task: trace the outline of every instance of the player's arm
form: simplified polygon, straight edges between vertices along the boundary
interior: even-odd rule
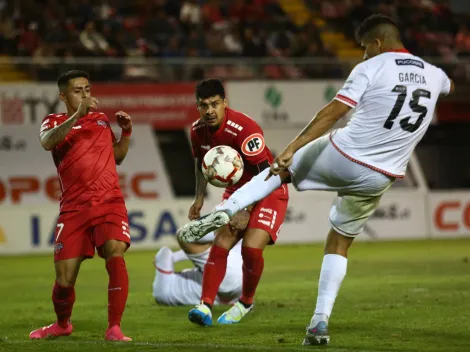
[[[299,149],[314,140],[320,137],[330,130],[340,118],[344,117],[352,108],[338,100],[333,100],[316,114],[316,115],[294,140],[289,144],[288,148],[294,153]]]
[[[114,141],[114,156],[116,164],[119,165],[121,164],[127,155],[130,143],[130,139],[132,130],[132,121],[130,115],[122,111],[116,112],[116,119],[119,126],[122,130],[121,136],[119,141]]]
[[[130,135],[122,133],[120,138],[119,141],[115,141],[114,144],[114,156],[116,164],[119,165],[122,163],[126,156],[129,148],[130,142]]]
[[[82,100],[76,112],[70,117],[58,126],[52,127],[48,124],[43,124],[41,128],[40,135],[40,142],[44,149],[49,151],[53,149],[58,145],[63,142],[65,138],[68,133],[79,119],[87,114],[90,108],[96,108],[97,104],[97,100],[91,97],[87,97]]]
[[[367,62],[363,62],[355,67],[352,71],[342,87],[338,92],[335,99],[318,112],[314,118],[310,122],[301,132],[289,145],[286,149],[291,153],[295,153],[300,148],[323,135],[331,129],[338,120],[346,115],[350,110],[356,106],[370,85],[370,81],[369,77],[373,72]]]
[[[207,186],[207,182],[203,175],[201,170],[202,164],[202,158],[195,156],[195,171],[196,185],[195,198],[190,208],[188,217],[191,221],[200,217],[200,212],[204,203],[204,197]]]
[[[197,135],[195,126],[199,122],[196,122],[191,128],[190,133],[190,137],[192,153],[193,157],[195,161],[195,198],[191,205],[189,210],[188,217],[191,221],[200,217],[200,213],[204,203],[204,197],[206,190],[207,186],[207,182],[202,173],[201,169],[202,165],[203,157],[200,152],[200,144]]]
[[[196,157],[195,161],[195,165],[196,185],[196,196],[195,194],[196,199],[203,199],[206,191],[207,185],[207,181],[204,177],[202,173],[202,159]]]
[[[449,96],[451,93],[452,95],[455,90],[455,85],[453,80],[450,80],[450,85]]]

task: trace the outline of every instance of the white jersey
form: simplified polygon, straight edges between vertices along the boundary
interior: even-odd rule
[[[398,52],[389,52],[378,55],[356,66],[335,98],[345,104],[356,109],[348,125],[333,132],[330,137],[333,144],[342,154],[352,160],[388,175],[395,177],[403,177],[409,160],[414,149],[425,133],[432,119],[437,101],[440,94],[449,94],[451,85],[450,80],[442,70],[403,50]]]

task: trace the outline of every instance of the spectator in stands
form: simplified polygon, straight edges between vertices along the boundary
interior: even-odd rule
[[[185,76],[193,77],[216,72],[227,77],[249,77],[257,69],[268,77],[281,79],[295,77],[300,73],[316,79],[329,74],[338,75],[338,65],[332,72],[311,67],[295,66],[288,63],[290,57],[325,57],[331,60],[335,57],[325,46],[320,35],[321,31],[343,32],[347,39],[352,40],[353,27],[371,13],[379,11],[395,17],[404,30],[404,40],[408,49],[421,56],[436,56],[450,61],[456,51],[459,56],[467,56],[470,52],[470,32],[467,26],[456,27],[457,18],[451,11],[448,0],[302,0],[312,11],[312,15],[303,28],[296,27],[283,11],[278,0],[141,0],[137,1],[117,0],[8,0],[5,7],[0,11],[0,52],[12,55],[26,55],[35,57],[36,68],[45,64],[44,57],[50,55],[73,57],[82,56],[140,56],[173,58],[182,56],[197,57],[272,57],[275,64],[256,68],[240,63],[236,69],[220,67],[192,67]],[[125,69],[136,77],[141,77],[142,67],[129,65]],[[320,15],[325,23],[320,30],[315,25]],[[153,78],[161,77],[163,71],[154,68]],[[44,47],[44,43],[55,43]],[[464,18],[459,22],[466,24]],[[334,50],[342,48],[335,45]],[[43,79],[46,74],[39,74]]]
[[[228,55],[233,56],[239,56],[243,52],[243,48],[238,27],[236,26],[231,26],[226,31],[224,35],[224,44],[227,50]]]
[[[184,53],[182,50],[181,45],[181,38],[177,35],[173,35],[169,40],[167,44],[162,51],[162,55],[161,56],[165,58],[174,58],[183,57]]]
[[[464,57],[469,57],[470,55],[470,32],[467,24],[465,24],[460,27],[459,31],[456,36],[455,41],[455,47],[459,56]]]
[[[109,44],[106,40],[103,35],[99,33],[96,29],[95,23],[92,20],[86,23],[84,30],[80,33],[79,40],[83,47],[90,56],[105,56],[110,54],[110,48]]]
[[[30,22],[25,31],[21,34],[18,47],[18,51],[19,55],[24,56],[32,56],[39,44],[40,37],[38,31],[38,24],[35,22]]]
[[[266,56],[266,41],[260,32],[255,33],[254,29],[250,27],[245,27],[243,35],[243,47],[242,54],[244,57],[257,58]]]
[[[201,8],[199,4],[198,5],[198,0],[185,0],[181,8],[180,15],[180,22],[188,28],[192,27],[201,23]]]
[[[208,0],[202,7],[202,15],[203,21],[206,27],[210,27],[219,28],[224,25],[225,19],[223,15],[221,9],[220,0]]]
[[[17,44],[16,46],[17,31],[13,19],[13,9],[11,7],[7,6],[0,11],[0,54],[15,55]]]

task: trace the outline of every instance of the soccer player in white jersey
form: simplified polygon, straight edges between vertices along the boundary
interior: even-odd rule
[[[381,197],[397,178],[403,178],[411,154],[430,124],[438,97],[452,92],[455,86],[442,70],[411,54],[403,46],[398,28],[392,20],[382,15],[373,15],[364,20],[356,32],[358,41],[365,50],[364,61],[355,67],[333,101],[320,110],[308,125],[275,160],[270,169],[259,174],[232,195],[223,206],[216,208],[215,212],[185,225],[179,237],[184,241],[190,241],[213,229],[216,225],[228,223],[231,217],[241,209],[267,196],[282,183],[292,182],[298,191],[320,190],[337,192],[338,196],[334,202],[329,214],[331,229],[327,236],[320,276],[316,307],[304,340],[303,345],[327,344],[329,340],[328,323],[336,297],[346,273],[348,250],[354,239],[363,229],[364,225],[377,206]],[[352,108],[356,109],[348,126],[325,135],[341,117],[345,116]]]
[[[156,255],[154,263],[156,270],[156,274],[152,286],[153,296],[157,303],[164,305],[174,306],[185,305],[195,305],[199,304],[202,291],[203,271],[209,255],[215,236],[213,231],[194,243],[180,243],[181,250],[173,252],[169,247],[162,247]],[[234,304],[240,298],[242,291],[242,268],[241,241],[230,252],[227,259],[227,269],[223,280],[220,286],[213,305],[226,304]],[[184,270],[180,272],[174,272],[174,264],[183,260],[188,260],[192,261],[194,268]]]

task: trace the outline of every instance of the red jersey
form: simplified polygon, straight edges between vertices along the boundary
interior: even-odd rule
[[[115,203],[125,203],[120,187],[114,156],[114,149],[113,144],[116,139],[110,126],[108,117],[103,113],[91,112],[78,120],[66,136],[65,140],[51,151],[57,170],[62,192],[60,203],[60,212],[72,211],[102,204]],[[66,114],[52,114],[45,117],[41,126],[41,132],[58,126],[69,118]]]
[[[201,118],[191,126],[191,140],[194,157],[202,160],[207,152],[213,147],[221,145],[226,145],[231,147],[238,151],[244,162],[244,171],[240,180],[234,185],[226,188],[226,193],[232,193],[249,181],[253,177],[259,173],[257,165],[265,161],[272,163],[274,159],[269,149],[265,144],[263,131],[257,123],[247,115],[232,109],[226,107],[225,112],[225,119],[216,131],[211,131]]]

